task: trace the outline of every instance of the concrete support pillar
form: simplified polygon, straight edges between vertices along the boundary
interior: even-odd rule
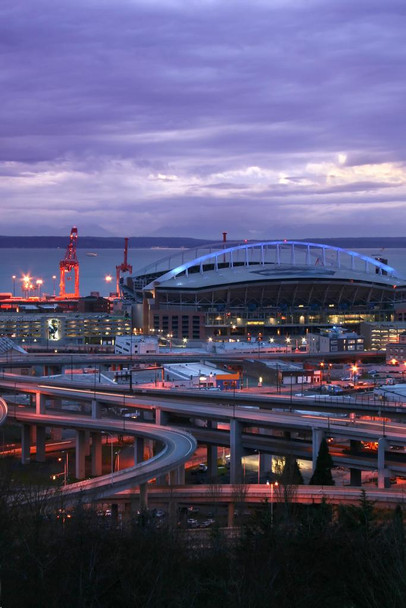
[[[61,427],[52,427],[50,433],[50,437],[52,441],[60,441],[62,440],[63,430]]]
[[[350,486],[354,486],[358,487],[361,486],[361,471],[360,469],[350,468]]]
[[[164,411],[160,408],[156,408],[156,424],[164,426],[168,423],[168,413]],[[168,477],[167,475],[163,475],[158,477],[157,478],[157,485],[167,485],[168,483]]]
[[[85,432],[85,456],[90,456],[91,454],[91,446],[90,442],[91,432],[87,430]]]
[[[144,483],[140,485],[140,507],[141,511],[148,509],[148,483]]]
[[[36,395],[36,414],[44,414],[46,409],[46,397],[42,393],[38,392],[34,395]]]
[[[171,527],[175,528],[178,518],[178,504],[175,499],[171,495],[167,504],[168,510],[168,521]]]
[[[92,476],[97,476],[102,475],[102,437],[101,433],[97,433],[93,432],[91,435],[91,470]]]
[[[234,525],[234,513],[235,507],[234,503],[228,503],[228,507],[227,526],[229,527],[233,527]]]
[[[361,470],[354,468],[350,468],[350,485],[358,487],[361,486],[362,477],[361,476]],[[350,440],[350,450],[351,454],[356,454],[360,452],[361,448],[361,442],[358,440]]]
[[[181,466],[171,471],[170,472],[169,477],[170,485],[184,485],[185,481],[185,466]]]
[[[316,467],[316,463],[320,445],[325,435],[325,433],[323,429],[316,428],[312,428],[312,471],[314,472]]]
[[[160,408],[156,408],[156,416],[155,421],[156,419],[156,424],[164,426],[168,423],[169,416],[167,412],[164,411]]]
[[[137,437],[135,438],[134,447],[134,464],[137,464],[144,461],[144,438],[142,437]]]
[[[207,447],[207,465],[208,469],[207,474],[209,479],[216,479],[218,474],[218,468],[217,464],[218,458],[218,453],[217,446],[209,445]]]
[[[387,440],[385,437],[381,437],[378,441],[378,488],[390,488],[390,474],[389,470],[385,468],[385,451],[387,447]]]
[[[352,454],[356,454],[360,452],[361,450],[361,441],[357,440],[350,440],[350,451]]]
[[[153,440],[149,439],[144,439],[144,447],[145,459],[147,460],[153,457]]]
[[[185,485],[185,467],[186,466],[182,465],[177,468],[178,481],[178,485]]]
[[[118,519],[118,504],[116,503],[112,503],[111,506],[111,513],[112,521],[115,523],[117,523]]]
[[[207,463],[208,469],[207,473],[209,479],[216,479],[218,474],[217,465],[217,445],[207,445]],[[207,428],[217,429],[217,422],[208,420],[207,423]]]
[[[170,471],[169,476],[169,484],[170,486],[177,485],[177,469]]]
[[[128,520],[132,517],[133,513],[133,506],[132,502],[128,502],[124,503],[124,513],[123,515],[126,520]]]
[[[242,482],[242,458],[243,454],[242,439],[242,424],[238,420],[232,419],[230,422],[230,484],[238,484]]]
[[[169,474],[164,474],[160,476],[157,476],[156,480],[156,484],[159,486],[165,486],[169,484]]]
[[[266,478],[266,477],[272,470],[272,455],[270,454],[260,453],[258,454],[259,462],[259,478],[260,480]]]
[[[45,438],[46,432],[45,426],[37,426],[36,439],[36,462],[45,462],[46,458],[45,457],[46,452],[45,447]]]
[[[31,434],[31,433],[29,424],[23,424],[21,430],[21,460],[22,464],[28,464],[30,461]]]
[[[96,399],[92,399],[91,404],[91,408],[92,418],[99,419],[97,418],[101,418],[101,404]]]
[[[85,466],[86,444],[86,440],[85,431],[81,430],[76,430],[76,439],[75,470],[75,474],[76,478],[80,480],[85,478]]]

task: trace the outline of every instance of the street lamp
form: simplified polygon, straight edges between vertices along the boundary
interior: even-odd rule
[[[56,292],[56,277],[57,279],[56,275],[54,275],[52,276],[53,284],[53,295],[55,298]]]
[[[13,297],[15,297],[15,287],[16,275],[12,275],[13,285]]]
[[[288,346],[289,346],[291,341],[290,337],[287,337],[286,340],[286,354],[288,351]]]
[[[41,279],[37,279],[36,282],[39,298],[41,298],[41,289],[43,284],[43,280]]]
[[[68,451],[65,451],[61,452],[65,455],[64,464],[64,486],[68,485],[67,484],[68,477],[69,473],[69,455]]]
[[[352,378],[354,385],[356,384],[356,380],[358,369],[356,365],[353,365],[351,368],[352,374]]]
[[[62,454],[64,454],[64,458],[60,457],[58,458],[58,462],[64,462],[64,465],[63,472],[52,475],[52,480],[56,480],[63,475],[63,486],[66,486],[67,484],[69,473],[69,455],[68,451],[62,451]]]
[[[270,494],[271,518],[271,527],[273,527],[273,514],[274,496],[274,486],[278,487],[277,486],[279,485],[277,481],[272,482],[269,480],[266,481],[267,485],[270,486]]]
[[[29,275],[23,275],[22,279],[21,279],[23,284],[22,285],[22,290],[25,295],[25,298],[29,297],[29,292],[30,288],[31,278]]]

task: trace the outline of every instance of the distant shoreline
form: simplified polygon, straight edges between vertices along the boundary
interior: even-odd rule
[[[378,254],[380,250],[398,248],[406,248],[406,237],[338,237],[334,238],[311,238],[299,240],[340,247],[346,249],[365,249],[376,248]],[[175,237],[131,237],[128,244],[130,249],[171,249],[192,248],[207,245],[216,241],[202,239]],[[69,237],[5,236],[0,236],[0,248],[33,249],[66,249],[69,241]],[[92,251],[96,249],[124,249],[124,238],[110,237],[78,237],[77,248],[81,250],[86,249]],[[243,244],[244,240],[229,240],[226,245],[231,246],[238,244]],[[219,248],[223,246],[223,242],[218,241]],[[277,239],[267,239],[272,241]]]

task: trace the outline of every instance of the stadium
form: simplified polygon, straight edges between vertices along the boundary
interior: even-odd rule
[[[173,254],[145,268],[121,284],[122,295],[133,303],[134,321],[146,334],[155,332],[179,339],[203,339],[211,336],[238,337],[243,336],[304,335],[312,329],[339,325],[356,331],[362,321],[380,322],[393,320],[396,305],[406,301],[406,280],[383,260],[329,245],[300,241],[287,240],[235,244],[223,243]]]

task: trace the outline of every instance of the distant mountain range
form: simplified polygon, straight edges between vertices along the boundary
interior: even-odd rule
[[[55,236],[0,236],[0,248],[66,248],[69,242],[69,237]],[[129,240],[129,248],[150,248],[154,247],[171,248],[189,248],[210,243],[210,240],[176,237],[131,237]],[[118,237],[94,237],[80,236],[77,241],[77,249],[124,249],[124,238]]]
[[[373,248],[379,249],[396,248],[406,248],[406,237],[338,237],[336,238],[316,238],[302,239],[310,242],[321,243],[348,249]],[[69,240],[68,236],[0,236],[0,248],[59,248],[63,249],[67,247]],[[192,248],[214,242],[210,240],[184,237],[129,237],[129,248]],[[84,236],[78,238],[77,247],[83,249],[122,249],[124,245],[124,239],[119,237],[88,237]],[[227,244],[231,246],[244,241],[231,241]]]

